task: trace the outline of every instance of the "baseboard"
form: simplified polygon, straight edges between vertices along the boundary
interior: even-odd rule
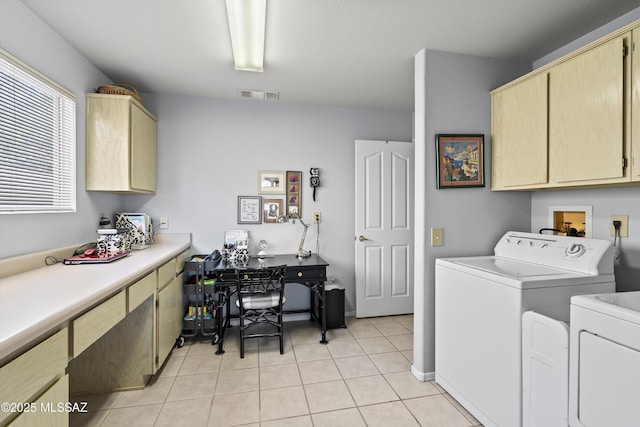
[[[435,372],[422,372],[417,370],[413,364],[411,367],[411,372],[414,377],[420,381],[426,382],[435,380]]]
[[[283,321],[285,322],[289,322],[305,320],[310,321],[310,317],[309,319],[310,314],[308,313],[292,313],[288,314],[284,314],[283,317]]]

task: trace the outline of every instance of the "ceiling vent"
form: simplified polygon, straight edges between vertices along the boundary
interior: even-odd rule
[[[279,100],[279,92],[269,92],[254,90],[238,90],[240,97],[245,98],[255,99],[272,100]]]

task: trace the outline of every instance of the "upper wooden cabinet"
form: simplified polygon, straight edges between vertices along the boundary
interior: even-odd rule
[[[525,80],[502,91],[495,93],[492,97],[492,127],[493,131],[492,146],[493,160],[492,189],[505,189],[544,184],[548,183],[547,104],[547,74],[543,73],[530,79]]]
[[[86,94],[87,121],[86,126],[86,190],[128,193],[140,193],[151,194],[156,192],[157,119],[131,96],[96,94]]]
[[[632,119],[628,119],[631,123],[631,149],[633,154],[631,159],[632,167],[631,177],[632,181],[640,181],[640,27],[632,31],[632,42],[633,47],[631,65],[632,72],[631,77],[631,115]]]
[[[630,118],[640,116],[640,54],[638,50],[640,27],[640,21],[626,27],[491,92],[492,100],[492,190],[544,189],[640,183],[640,125]]]
[[[615,38],[565,62],[550,70],[549,105],[549,153],[551,182],[561,185],[575,182],[606,181],[620,182],[624,175],[623,161],[624,157],[624,48],[629,36]]]

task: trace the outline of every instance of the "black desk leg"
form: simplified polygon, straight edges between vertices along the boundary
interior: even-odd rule
[[[227,301],[223,301],[220,305],[220,298],[227,300],[227,290],[218,291],[218,296],[216,316],[217,327],[218,339],[218,349],[214,354],[219,355],[224,354],[223,346],[225,337],[226,328],[223,324],[223,311]]]
[[[325,286],[325,282],[320,282],[321,290],[321,314],[322,320],[321,335],[321,339],[320,344],[328,344],[326,337],[326,303]]]

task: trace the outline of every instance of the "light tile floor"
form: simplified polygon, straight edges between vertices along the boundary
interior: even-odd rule
[[[280,356],[277,338],[246,341],[245,359],[240,359],[237,328],[228,329],[224,355],[215,355],[216,346],[204,339],[186,342],[183,348],[175,348],[161,370],[144,389],[73,398],[88,403],[89,414],[72,414],[71,426],[190,426],[314,426],[347,427],[366,426],[436,426],[457,427],[481,425],[471,415],[434,382],[419,382],[410,372],[413,349],[413,315],[362,319],[348,319],[348,328],[328,331],[329,345],[319,344],[319,330],[315,323],[308,321],[287,322],[286,326],[285,353]]]

